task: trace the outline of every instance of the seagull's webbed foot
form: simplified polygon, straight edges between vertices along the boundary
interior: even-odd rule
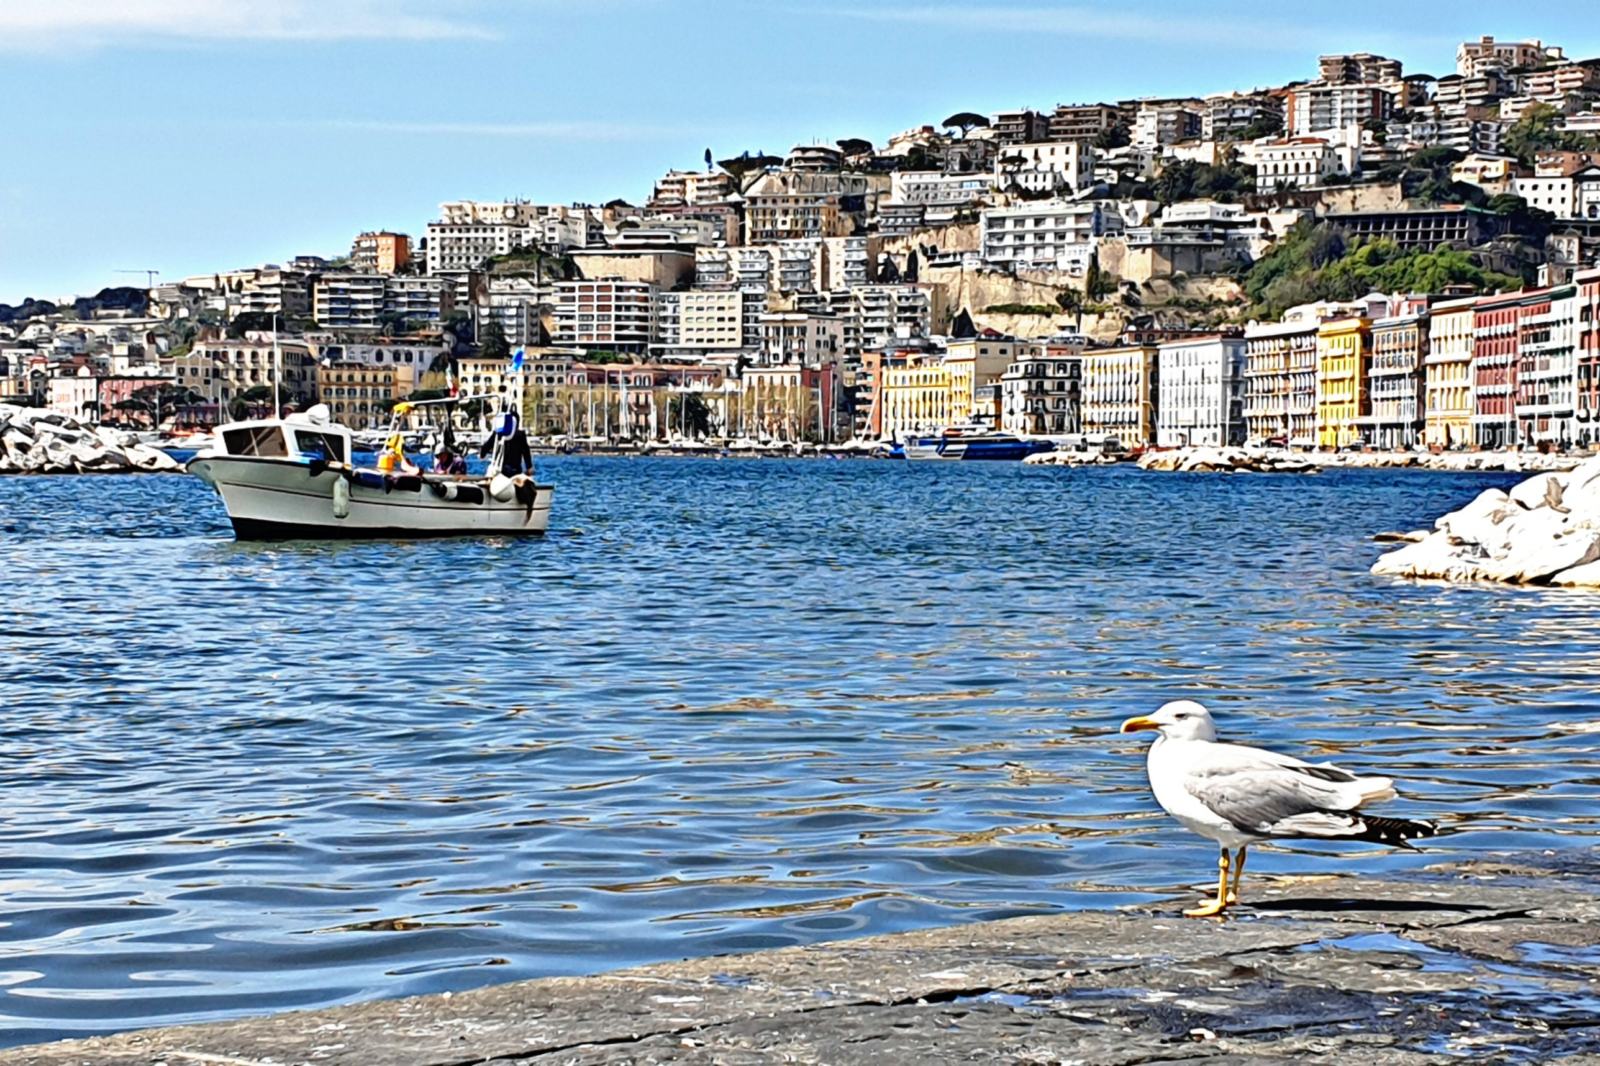
[[[1206,899],[1197,907],[1184,910],[1183,914],[1188,917],[1211,917],[1220,914],[1230,903],[1229,881],[1230,859],[1227,849],[1222,848],[1219,860],[1219,883],[1216,899]]]
[[[1228,905],[1226,901],[1219,899],[1206,899],[1197,907],[1186,909],[1182,912],[1184,916],[1196,918],[1209,917],[1220,915]]]

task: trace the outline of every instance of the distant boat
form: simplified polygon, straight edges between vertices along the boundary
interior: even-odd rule
[[[190,460],[186,469],[213,487],[221,497],[238,540],[259,540],[466,535],[538,535],[547,530],[554,487],[525,478],[455,476],[408,471],[384,471],[354,465],[352,431],[326,419],[325,408],[285,417],[236,422],[217,427],[215,446]],[[500,470],[498,446],[489,470]]]
[[[948,428],[936,434],[908,436],[903,443],[904,457],[909,460],[962,460],[1019,461],[1030,455],[1053,450],[1053,444],[1047,440],[1025,439],[1011,434],[998,432],[981,425]]]

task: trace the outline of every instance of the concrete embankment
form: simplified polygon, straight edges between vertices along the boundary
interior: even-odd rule
[[[639,968],[595,977],[528,981],[450,996],[433,996],[19,1048],[0,1054],[0,1066],[347,1064],[351,1066],[489,1063],[925,1063],[942,1062],[1091,1063],[1336,1061],[1349,1064],[1600,1061],[1600,851],[1549,853],[1435,869],[1403,880],[1246,878],[1244,905],[1228,920],[1185,920],[1176,911],[1193,897],[1126,909],[1041,916]]]

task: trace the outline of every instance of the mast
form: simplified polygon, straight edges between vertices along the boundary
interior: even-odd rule
[[[274,366],[273,398],[274,418],[281,419],[281,404],[282,372],[281,349],[279,344],[278,321],[278,313],[273,314],[273,344]]]

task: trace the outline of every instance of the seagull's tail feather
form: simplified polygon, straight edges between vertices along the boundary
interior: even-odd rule
[[[1361,813],[1354,817],[1363,826],[1360,832],[1353,834],[1348,838],[1414,850],[1409,840],[1435,836],[1439,831],[1435,823],[1424,821],[1378,816]]]

